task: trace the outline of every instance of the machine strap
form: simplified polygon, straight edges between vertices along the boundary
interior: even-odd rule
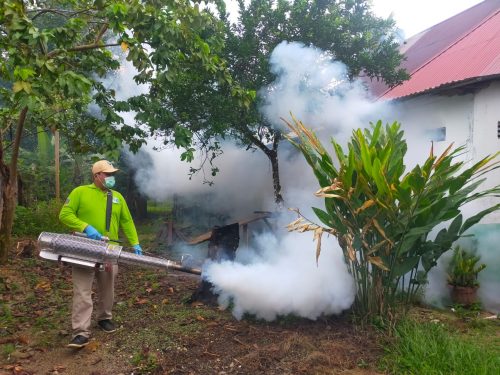
[[[106,212],[106,232],[109,232],[111,219],[112,209],[112,199],[113,201],[112,191],[110,190],[109,189],[107,193]]]

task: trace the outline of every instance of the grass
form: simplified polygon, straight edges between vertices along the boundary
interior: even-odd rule
[[[440,322],[436,323],[430,322],[418,322],[408,319],[397,324],[395,331],[395,339],[386,349],[387,353],[381,362],[381,369],[392,374],[437,375],[447,374],[478,375],[488,375],[497,373],[500,366],[500,350],[498,345],[489,345],[488,332],[491,332],[491,327],[482,327],[482,331],[471,337],[467,334],[454,331],[446,324]]]
[[[171,201],[163,202],[158,202],[148,201],[147,210],[148,214],[160,214],[170,213],[172,210],[173,205]]]
[[[9,358],[10,354],[12,354],[16,349],[15,345],[11,343],[8,343],[0,346],[2,355],[5,358]]]
[[[135,368],[135,373],[140,374],[149,374],[158,369],[159,367],[158,358],[155,354],[148,351],[144,351],[136,352],[133,356],[131,361]]]

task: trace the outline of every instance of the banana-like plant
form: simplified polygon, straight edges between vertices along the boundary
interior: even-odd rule
[[[423,165],[417,165],[407,173],[403,160],[408,148],[399,123],[388,124],[384,127],[381,120],[367,129],[354,130],[346,151],[332,138],[332,143],[336,161],[326,150],[313,132],[293,117],[291,122],[284,120],[292,131],[287,140],[299,149],[313,170],[321,188],[316,192],[316,196],[324,198],[325,209],[312,208],[322,224],[311,223],[298,212],[299,218],[289,225],[289,230],[314,231],[314,237],[317,242],[317,260],[321,251],[321,235],[326,232],[336,236],[341,247],[350,273],[354,278],[357,288],[354,309],[361,316],[366,318],[372,316],[390,317],[394,315],[398,306],[406,310],[441,255],[452,248],[453,243],[486,215],[500,208],[500,204],[487,208],[464,220],[460,208],[465,204],[500,193],[500,186],[478,191],[485,174],[498,167],[497,154],[487,157],[468,167],[458,157],[464,152],[464,147],[454,148],[452,144],[439,156],[434,155],[432,145],[428,157]],[[439,225],[443,227],[435,237],[429,234]]]

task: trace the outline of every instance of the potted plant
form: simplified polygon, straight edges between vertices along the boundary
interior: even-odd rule
[[[480,256],[472,252],[465,250],[459,246],[456,246],[448,268],[448,282],[451,287],[451,298],[454,303],[456,303],[468,306],[476,302],[477,289],[479,288],[479,283],[477,279],[478,275],[486,266],[485,264],[477,264],[480,260]]]

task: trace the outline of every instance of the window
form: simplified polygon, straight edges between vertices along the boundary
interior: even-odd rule
[[[446,127],[440,127],[438,128],[430,129],[426,130],[426,134],[429,139],[429,140],[437,142],[446,140]],[[499,138],[500,136],[500,121],[499,123]]]

